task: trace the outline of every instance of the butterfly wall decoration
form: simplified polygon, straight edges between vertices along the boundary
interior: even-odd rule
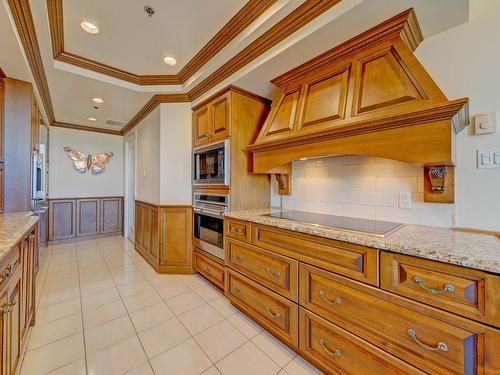
[[[103,173],[105,170],[106,164],[109,162],[113,155],[113,153],[101,153],[94,156],[90,154],[81,152],[73,149],[69,147],[64,147],[64,150],[72,162],[74,169],[80,173],[85,174],[89,170],[95,175]]]

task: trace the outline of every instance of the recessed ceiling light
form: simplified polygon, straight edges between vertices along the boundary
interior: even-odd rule
[[[90,121],[94,121],[93,122],[97,121],[96,118],[92,117],[91,117],[86,118]]]
[[[97,34],[99,31],[98,27],[93,23],[89,21],[82,21],[80,25],[83,30],[91,34]]]
[[[163,57],[165,58],[163,59],[166,64],[172,66],[176,65],[176,59],[170,56],[165,56],[167,57]]]
[[[91,99],[96,103],[101,104],[105,101],[101,98],[95,97]]]

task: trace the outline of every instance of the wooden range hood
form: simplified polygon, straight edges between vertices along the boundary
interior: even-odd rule
[[[254,144],[248,147],[253,154],[253,172],[275,174],[279,184],[280,194],[291,194],[291,162],[298,159],[334,155],[365,155],[393,159],[423,166],[425,186],[424,201],[429,202],[454,203],[454,136],[468,125],[468,98],[449,101],[412,53],[423,39],[414,11],[410,9],[394,17],[273,80],[281,90]]]

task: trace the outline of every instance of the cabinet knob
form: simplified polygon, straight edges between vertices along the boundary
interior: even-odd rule
[[[3,271],[1,275],[3,279],[11,277],[13,272],[13,265],[11,264],[9,264]]]

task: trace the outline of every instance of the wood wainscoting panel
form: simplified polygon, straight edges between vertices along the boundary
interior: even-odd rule
[[[122,206],[123,202],[123,197],[111,197],[109,198],[101,198],[101,229],[100,233],[104,234],[109,233],[121,232],[123,225],[123,210]]]
[[[78,223],[76,236],[81,237],[79,236],[95,235],[99,234],[99,217],[100,203],[98,198],[90,198],[88,199],[79,199],[77,202],[77,221]]]
[[[49,201],[49,239],[50,241],[67,239],[76,237],[76,199],[58,199]]]

